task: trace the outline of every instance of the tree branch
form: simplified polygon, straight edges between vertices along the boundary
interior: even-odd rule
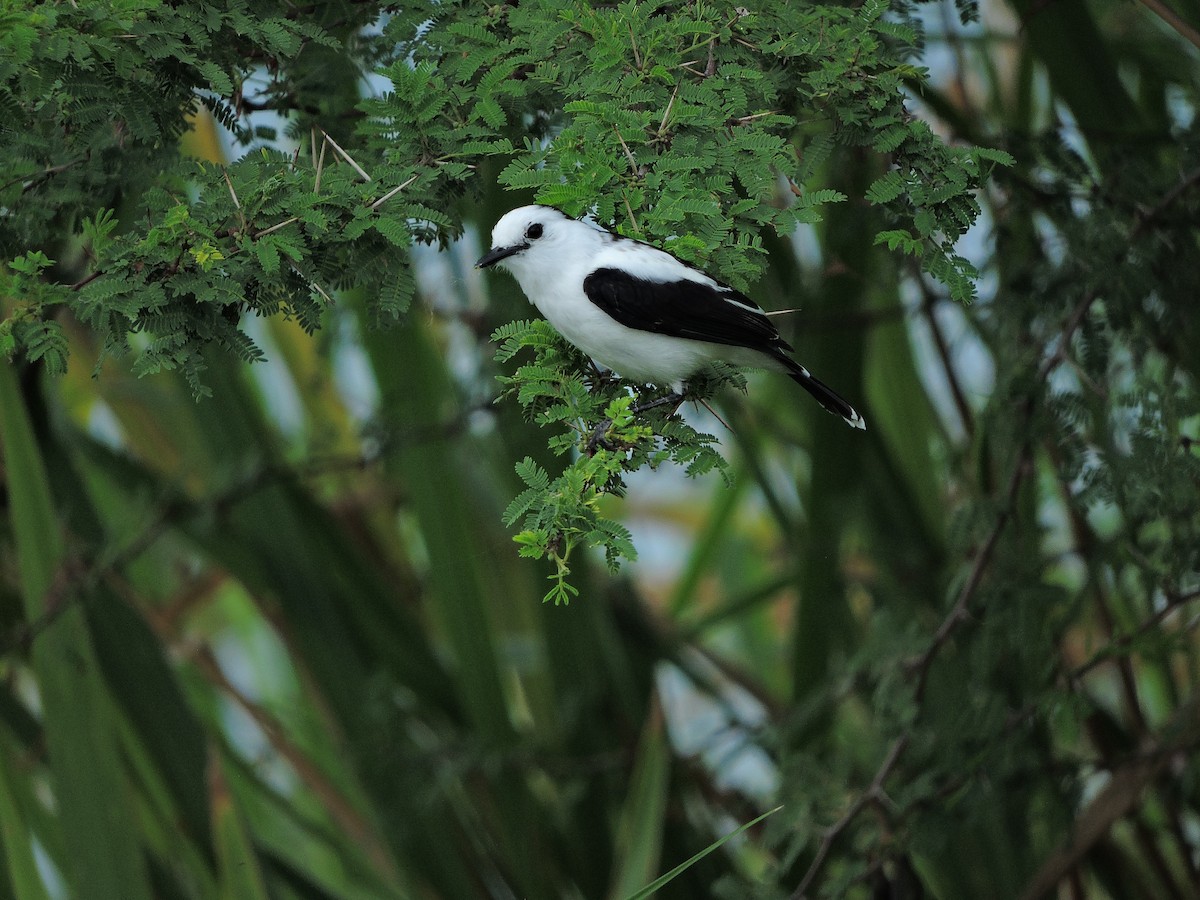
[[[1127,240],[1125,253],[1121,254],[1121,260],[1129,252],[1142,233],[1186,192],[1200,182],[1200,166],[1186,176],[1166,193],[1157,204],[1145,213],[1138,215]],[[1065,323],[1055,352],[1048,357],[1039,371],[1039,380],[1043,380],[1066,359],[1068,348],[1072,338],[1100,293],[1097,287],[1086,292]]]
[[[952,362],[948,345],[937,321],[934,308],[937,298],[917,267],[913,276],[920,287],[923,295],[921,311],[929,327],[940,362],[951,392],[952,398],[961,421],[968,440],[974,436],[974,416]]]
[[[1128,815],[1138,802],[1143,789],[1163,770],[1175,755],[1190,750],[1200,739],[1200,700],[1193,698],[1181,706],[1156,739],[1141,753],[1113,772],[1110,781],[1076,818],[1070,836],[1044,862],[1021,894],[1022,900],[1039,900],[1050,892],[1080,861],[1089,850],[1108,833],[1113,824]]]
[[[1139,0],[1142,4],[1194,46],[1200,49],[1200,32],[1184,20],[1162,0]]]
[[[914,699],[919,717],[932,664],[951,637],[970,616],[971,606],[1002,535],[1012,518],[1017,496],[1031,466],[1031,447],[1027,442],[1020,451],[1004,495],[1004,505],[977,556],[971,570],[953,606],[940,625],[926,649],[921,655],[905,665],[906,673],[915,677]],[[822,868],[836,841],[871,802],[882,797],[885,783],[897,766],[911,742],[911,728],[895,739],[868,786],[851,804],[839,819],[825,831],[813,860],[796,890],[791,894],[791,900],[802,900]]]

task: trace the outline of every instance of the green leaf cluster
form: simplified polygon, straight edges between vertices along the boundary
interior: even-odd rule
[[[316,122],[331,95],[324,80],[346,74],[331,70],[330,53],[370,68],[378,57],[371,42],[356,42],[357,55],[345,56],[350,40],[378,13],[359,3],[327,4],[319,16],[300,15],[291,4],[173,4],[132,2],[111,4],[39,4],[0,12],[0,148],[8,164],[0,192],[0,255],[12,259],[36,250],[61,261],[58,267],[42,272],[43,288],[24,280],[4,282],[3,350],[46,360],[58,372],[67,364],[56,318],[64,305],[95,334],[103,357],[135,349],[138,372],[181,368],[198,394],[204,394],[205,346],[216,345],[247,362],[263,356],[239,325],[243,316],[283,314],[314,330],[335,289],[367,284],[378,297],[377,318],[392,321],[406,310],[414,289],[403,248],[452,225],[447,215],[418,201],[419,187],[408,194],[378,185]],[[202,109],[231,130],[232,141],[249,144],[265,136],[251,121],[258,108],[280,112],[308,152],[285,154],[264,146],[227,167],[200,164],[180,151]]]
[[[1004,153],[947,145],[905,110],[905,87],[923,76],[908,60],[921,37],[904,8],[890,14],[884,4],[744,8],[730,3],[625,2],[608,7],[585,3],[441,4],[432,18],[427,3],[391,4],[380,29],[362,29],[379,13],[368,4],[332,3],[310,19],[289,6],[116,4],[9,11],[0,103],[13,111],[0,126],[0,141],[18,168],[0,194],[11,213],[0,222],[0,251],[72,258],[70,278],[14,272],[0,340],[4,348],[64,369],[67,351],[55,310],[64,306],[98,338],[98,360],[133,352],[139,374],[178,368],[201,396],[210,345],[248,363],[264,355],[242,327],[243,318],[283,315],[314,331],[337,292],[360,288],[378,325],[402,318],[416,290],[406,250],[415,242],[445,242],[461,228],[463,198],[481,167],[497,170],[502,185],[665,247],[743,289],[760,277],[767,261],[764,240],[817,224],[829,205],[861,199],[821,184],[844,156],[868,149],[888,168],[862,194],[895,221],[877,240],[918,260],[961,301],[974,296],[974,270],[953,248],[980,211],[974,194]],[[708,439],[656,413],[644,424],[613,424],[607,438],[626,455],[577,461],[527,509],[522,544],[562,560],[578,544],[597,544],[614,566],[629,545],[596,511],[596,494],[619,492],[622,473],[669,459],[697,474],[723,465]],[[592,390],[551,354],[519,369],[509,384],[522,406],[544,424],[570,421],[580,434],[611,418],[612,392]],[[193,162],[180,154],[178,143],[201,106],[251,150],[229,166]],[[339,97],[330,81],[375,69],[389,87],[358,102],[351,128],[321,114]],[[282,114],[294,150],[283,153],[253,118],[259,108]],[[561,433],[550,444],[560,454],[579,442]]]
[[[1193,897],[1200,849],[1200,305],[1200,94],[1187,5],[1009,2],[1020,29],[985,22],[962,33],[945,20],[922,36],[904,3],[758,9],[698,3],[296,3],[0,3],[5,147],[41,148],[0,179],[0,399],[0,896],[97,900],[452,897],[900,897]],[[603,377],[543,323],[518,322],[496,332],[507,396],[501,404],[476,344],[528,308],[509,280],[497,279],[486,308],[462,246],[432,262],[443,278],[430,314],[412,314],[411,243],[487,228],[504,209],[555,192],[622,229],[744,278],[767,309],[802,308],[777,322],[805,365],[862,406],[871,430],[854,432],[773,376],[721,408],[732,484],[650,476],[651,488],[618,501],[634,466],[721,464],[662,409],[629,415],[658,393]],[[172,108],[206,125],[214,114],[249,151],[226,167],[185,159],[171,136]],[[971,248],[978,285],[947,246],[992,166]],[[248,375],[242,321],[262,314],[251,330],[279,351]],[[360,105],[363,75],[380,69],[400,88]],[[122,352],[121,335],[150,378],[113,359],[88,379],[93,354]],[[614,578],[600,557],[623,563],[636,520],[641,564]],[[362,392],[347,391],[342,362],[353,355]],[[778,238],[793,218],[803,254]],[[504,170],[530,186],[506,192],[496,179]],[[698,393],[736,382],[720,371]],[[908,105],[936,124],[923,134]]]
[[[502,516],[506,525],[521,524],[515,540],[523,557],[548,558],[554,563],[553,586],[544,599],[564,604],[576,591],[568,581],[571,554],[580,546],[601,548],[609,570],[616,571],[622,559],[635,559],[637,555],[627,528],[601,513],[604,496],[624,496],[626,475],[645,466],[655,468],[668,462],[683,466],[689,478],[717,469],[728,476],[728,465],[715,448],[716,437],[700,432],[674,415],[674,409],[662,407],[636,414],[635,404],[655,400],[655,392],[647,389],[632,395],[626,383],[596,368],[543,320],[517,321],[497,329],[491,339],[499,344],[495,360],[506,364],[528,349],[533,360],[518,366],[513,375],[498,376],[506,388],[501,398],[515,397],[528,420],[560,429],[548,442],[556,455],[571,457],[562,473],[553,478],[528,456],[515,467],[526,488],[509,505]],[[732,368],[721,367],[692,382],[688,396],[700,402],[728,383],[744,389],[744,379]]]
[[[410,3],[389,22],[389,30],[411,54],[388,70],[398,88],[369,109],[384,121],[401,157],[443,165],[445,180],[459,176],[467,153],[511,157],[499,180],[514,190],[533,190],[538,200],[576,214],[587,212],[631,235],[665,244],[683,258],[708,265],[741,289],[763,273],[762,230],[784,234],[820,220],[822,206],[847,199],[838,192],[811,186],[836,148],[868,147],[886,157],[893,170],[867,192],[868,199],[887,206],[898,222],[911,224],[928,270],[969,300],[973,270],[952,248],[980,210],[973,196],[987,177],[987,165],[1006,160],[1003,153],[949,147],[905,110],[905,84],[922,76],[906,59],[920,37],[915,27],[884,16],[885,4],[869,4],[858,10],[831,6],[743,7],[730,3],[627,2],[603,7],[585,3],[536,2],[488,7],[483,14],[471,4],[443,4],[431,22],[424,4]]]
[[[730,3],[625,2],[613,5],[552,2],[490,5],[442,4],[432,20],[424,3],[403,4],[387,26],[405,54],[386,71],[396,89],[369,103],[374,139],[386,138],[388,158],[437,166],[439,198],[456,196],[469,174],[466,156],[500,157],[500,183],[572,214],[590,213],[603,225],[666,248],[743,289],[760,277],[766,264],[764,236],[787,236],[800,226],[817,225],[828,205],[862,199],[883,208],[896,227],[882,231],[876,241],[913,258],[963,303],[975,297],[975,268],[953,248],[981,211],[976,196],[994,164],[1011,162],[1004,152],[949,146],[906,110],[906,90],[924,75],[908,61],[921,37],[905,9],[891,15],[880,1],[856,9],[813,5],[746,8]],[[574,463],[561,479],[524,491],[528,520],[519,538],[527,554],[567,552],[579,541],[601,545],[610,563],[620,555],[597,523],[593,494],[612,478],[612,469],[592,458]],[[514,396],[543,423],[573,421],[575,432],[550,440],[560,454],[608,418],[609,393],[588,396],[561,354],[548,353],[503,379]],[[820,183],[848,155],[870,152],[886,170],[855,199]],[[717,465],[715,450],[685,441],[670,456],[695,474]],[[623,468],[656,461],[656,454],[633,452]],[[676,423],[651,429],[658,438],[672,439]],[[527,329],[515,343],[544,349]]]

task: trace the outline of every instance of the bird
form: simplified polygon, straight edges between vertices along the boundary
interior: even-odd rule
[[[714,360],[786,373],[817,400],[820,405],[856,429],[866,429],[863,417],[844,399],[791,357],[792,349],[766,314],[751,298],[664,250],[570,216],[555,207],[536,204],[519,207],[503,215],[493,227],[490,249],[475,263],[477,268],[499,267],[514,276],[527,298],[565,339],[608,369],[631,381],[672,388],[672,395],[632,409],[636,413],[661,404],[682,402],[688,379]]]

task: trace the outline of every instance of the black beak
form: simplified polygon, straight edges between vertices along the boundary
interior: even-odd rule
[[[530,246],[526,243],[522,243],[510,247],[492,248],[476,262],[475,268],[487,268],[500,261],[524,250]]]

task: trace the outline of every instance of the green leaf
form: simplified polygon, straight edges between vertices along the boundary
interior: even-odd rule
[[[534,491],[544,491],[549,487],[550,481],[549,475],[528,456],[515,465],[515,470],[519,477]]]
[[[0,728],[0,842],[3,846],[7,879],[11,884],[14,900],[49,900],[49,895],[43,883],[34,857],[31,826],[19,806],[18,798],[25,794],[18,783],[30,763],[20,760],[23,751],[8,733],[6,728]]]
[[[902,172],[894,170],[888,172],[873,182],[866,192],[867,199],[872,203],[882,205],[890,202],[901,196],[907,189],[906,179]]]
[[[637,888],[652,877],[659,865],[663,833],[667,813],[670,749],[664,726],[661,710],[653,703],[640,738],[627,794],[618,821],[614,843],[616,872],[609,895],[618,897],[637,896]]]
[[[0,438],[8,476],[11,521],[27,622],[42,623],[54,602],[54,618],[42,626],[33,643],[33,663],[38,682],[54,792],[67,853],[67,876],[77,895],[102,900],[149,900],[151,893],[134,824],[135,818],[117,748],[116,720],[95,659],[75,590],[59,587],[67,572],[65,550],[47,477],[11,364],[0,362]]]
[[[874,245],[886,244],[889,250],[894,251],[898,250],[906,254],[914,256],[921,256],[924,250],[924,246],[920,240],[904,230],[890,230],[877,233],[874,239]]]
[[[270,898],[259,862],[239,811],[230,792],[221,768],[218,764],[213,770],[212,789],[213,824],[219,869],[220,900],[266,900]]]
[[[784,808],[782,805],[774,808],[747,822],[725,835],[662,876],[627,897],[626,900],[642,900],[652,895],[681,874],[697,862],[730,841],[761,822],[769,816]]]
[[[35,250],[9,260],[8,265],[14,271],[29,276],[35,276],[43,270],[53,265],[55,261],[49,258],[41,250]]]

